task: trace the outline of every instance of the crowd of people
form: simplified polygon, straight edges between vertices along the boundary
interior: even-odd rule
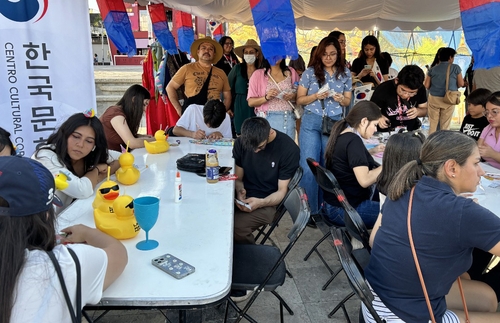
[[[304,172],[300,184],[307,192],[311,213],[321,215],[330,225],[344,226],[344,210],[335,196],[320,189],[307,165],[306,158],[314,158],[335,176],[349,201],[372,232],[370,242],[373,247],[369,264],[365,271],[378,313],[391,322],[428,321],[429,316],[408,241],[407,216],[413,214],[412,230],[436,321],[459,322],[465,318],[455,280],[460,276],[473,322],[484,322],[499,318],[495,312],[500,294],[500,270],[483,275],[482,271],[491,254],[500,255],[500,218],[461,194],[475,191],[482,175],[481,160],[500,169],[500,92],[477,87],[476,74],[467,97],[467,114],[459,131],[448,131],[455,106],[444,99],[447,90],[454,91],[466,85],[460,67],[452,62],[456,53],[452,48],[441,48],[427,74],[417,65],[407,65],[398,72],[391,68],[392,58],[382,51],[376,37],[370,35],[363,39],[359,55],[351,64],[346,61],[346,36],[336,30],[320,41],[312,51],[308,67],[301,56],[287,65],[284,57],[272,65],[265,58],[257,41],[250,39],[236,49],[232,37],[224,36],[218,42],[208,38],[199,38],[191,45],[191,55],[195,61],[182,66],[166,86],[168,97],[180,118],[170,131],[170,135],[202,139],[235,138],[233,153],[235,164],[235,197],[246,204],[234,204],[234,243],[254,243],[254,230],[273,221],[277,206],[286,194],[290,180],[300,165]],[[5,284],[0,294],[0,322],[30,321],[36,314],[41,320],[66,322],[71,314],[60,302],[57,278],[43,269],[56,261],[67,276],[79,269],[82,280],[82,304],[98,302],[104,289],[120,275],[127,262],[126,250],[120,242],[100,231],[79,224],[62,230],[69,245],[56,244],[55,217],[75,200],[92,196],[97,185],[120,167],[116,159],[123,149],[144,148],[144,141],[154,141],[154,136],[139,134],[140,123],[151,99],[149,91],[141,85],[132,85],[118,102],[98,117],[91,113],[78,113],[69,117],[30,158],[19,157],[7,131],[0,129],[0,280]],[[353,88],[371,84],[373,92],[370,100],[353,104]],[[366,142],[376,133],[392,133],[386,143],[367,150]],[[54,186],[54,175],[65,174],[68,185],[63,191]],[[430,123],[428,134],[421,130],[421,119],[428,116]],[[364,307],[363,314],[367,323],[375,320]],[[372,155],[384,152],[381,166]],[[45,292],[49,285],[58,290],[55,294]],[[73,296],[75,286],[67,284]]]

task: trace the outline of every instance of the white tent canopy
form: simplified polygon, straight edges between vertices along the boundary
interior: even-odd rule
[[[295,16],[297,28],[310,29],[332,30],[336,28],[343,30],[351,30],[355,28],[363,30],[392,30],[398,28],[402,30],[412,30],[418,27],[424,30],[433,30],[437,29],[454,30],[461,28],[459,0],[356,0],[291,0]],[[236,22],[253,25],[249,1],[245,0],[152,0],[151,3],[164,3],[166,6],[208,19],[219,21]],[[139,4],[146,5],[148,0],[138,0]],[[125,0],[130,3],[134,0]]]

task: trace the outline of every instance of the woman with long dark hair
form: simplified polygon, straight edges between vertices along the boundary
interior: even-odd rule
[[[351,71],[353,78],[359,79],[365,83],[372,83],[374,87],[378,86],[381,83],[388,80],[389,69],[386,60],[380,55],[381,51],[379,43],[376,37],[371,35],[368,35],[362,40],[360,56],[353,61]]]
[[[383,167],[378,165],[366,148],[362,139],[368,139],[376,132],[381,113],[377,105],[369,101],[361,101],[354,106],[346,117],[335,124],[331,132],[326,149],[325,158],[326,168],[333,173],[344,192],[348,202],[355,208],[365,223],[370,229],[376,221],[379,211],[378,195],[376,200],[372,200],[373,191],[370,187],[375,183]],[[323,214],[333,223],[340,226],[344,226],[344,210],[341,204],[334,195],[328,192],[324,192]]]
[[[32,157],[44,165],[55,176],[61,173],[67,177],[67,187],[58,189],[55,193],[62,202],[62,205],[56,205],[56,213],[62,212],[74,199],[91,197],[94,192],[94,187],[107,177],[107,169],[110,165],[112,175],[119,167],[119,163],[108,156],[107,144],[102,124],[97,117],[82,113],[77,113],[68,118],[47,140],[46,145],[41,146]]]
[[[249,81],[254,72],[260,67],[262,60],[261,48],[256,41],[252,39],[248,39],[244,45],[237,47],[234,51],[238,56],[242,58],[242,63],[235,66],[233,68],[229,74],[228,78],[234,100],[234,126],[236,135],[241,135],[241,127],[244,121],[249,118],[255,116],[254,109],[249,106],[247,99],[249,85]]]
[[[127,252],[123,245],[115,239],[98,230],[81,225],[77,225],[61,230],[68,235],[64,242],[72,243],[67,245],[57,244],[56,231],[56,217],[52,208],[54,185],[54,178],[51,172],[38,162],[28,158],[13,156],[0,157],[1,180],[0,191],[0,279],[2,286],[0,290],[0,323],[17,322],[73,322],[69,308],[76,309],[77,266],[79,266],[81,285],[80,296],[81,306],[98,303],[102,296],[102,291],[119,277],[127,263]],[[60,268],[69,298],[66,302],[61,283],[56,272],[56,266]],[[75,310],[81,311],[82,307]]]
[[[223,70],[227,76],[233,68],[240,63],[235,53],[234,48],[234,42],[232,38],[228,36],[224,36],[218,41],[223,50],[223,54],[221,58],[214,66],[219,68]]]
[[[304,105],[304,114],[302,118],[299,137],[299,145],[301,150],[300,165],[305,171],[300,184],[306,190],[312,214],[317,214],[322,201],[319,189],[313,175],[309,170],[306,160],[309,156],[324,165],[324,157],[328,137],[322,134],[322,122],[324,117],[337,121],[344,117],[345,108],[349,106],[351,99],[352,82],[350,72],[345,66],[344,61],[340,58],[341,48],[337,39],[327,37],[322,39],[314,52],[311,64],[302,75],[297,92],[297,104]],[[324,87],[328,84],[328,90],[320,92],[320,88]]]
[[[296,96],[296,91],[293,84],[298,83],[299,79],[298,75],[294,69],[286,65],[285,58],[277,61],[275,65],[271,66],[267,60],[263,60],[263,68],[255,71],[250,79],[247,99],[249,107],[255,107],[255,113],[259,116],[266,118],[273,129],[277,130],[286,134],[295,140],[295,117],[291,101],[295,102]]]
[[[496,313],[498,302],[494,291],[485,283],[468,279],[464,274],[471,266],[473,249],[478,248],[500,257],[500,220],[498,216],[461,194],[475,191],[484,172],[480,164],[481,159],[476,141],[462,133],[454,131],[439,131],[430,135],[423,144],[419,158],[409,162],[399,170],[389,184],[387,198],[371,234],[372,251],[369,264],[365,270],[366,279],[374,292],[373,304],[377,312],[389,322],[429,322],[430,315],[421,281],[418,274],[409,239],[410,232],[432,312],[436,322],[465,322],[464,309],[458,286],[462,285],[471,322],[497,322],[500,318],[500,313]],[[363,314],[366,322],[375,322],[364,305]]]
[[[141,120],[150,100],[150,94],[148,90],[141,85],[135,84],[128,88],[121,99],[115,105],[108,108],[99,119],[103,124],[107,142],[109,149],[116,151],[121,151],[120,145],[127,146],[132,149],[144,147],[144,140],[151,141],[156,140],[151,136],[138,134],[138,132]]]

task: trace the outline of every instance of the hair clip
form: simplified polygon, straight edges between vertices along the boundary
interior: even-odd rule
[[[96,117],[95,116],[95,110],[92,108],[90,108],[90,109],[83,112],[84,116],[88,118]]]

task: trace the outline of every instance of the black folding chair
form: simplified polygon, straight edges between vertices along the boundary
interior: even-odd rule
[[[280,318],[282,323],[284,322],[283,313],[283,307],[285,307],[291,316],[294,313],[284,300],[275,290],[285,282],[286,272],[284,260],[304,230],[308,222],[310,215],[310,211],[305,192],[301,187],[297,187],[290,192],[284,203],[284,206],[290,215],[293,221],[293,225],[288,235],[289,243],[282,253],[277,247],[266,245],[254,244],[242,245],[235,245],[233,253],[233,278],[231,288],[238,290],[253,290],[253,293],[243,309],[239,308],[229,297],[226,310],[224,323],[227,321],[227,317],[229,305],[235,309],[238,315],[235,322],[240,322],[243,317],[252,323],[257,322],[246,313],[263,290],[271,292],[280,301]]]
[[[307,158],[306,160],[308,165],[312,172],[315,177],[316,181],[323,191],[326,191],[331,193],[338,197],[343,195],[345,200],[346,200],[345,196],[337,181],[334,176],[330,171],[323,167],[316,161],[312,158]],[[333,279],[339,274],[342,269],[341,267],[335,271],[331,269],[331,268],[319,251],[318,248],[321,243],[329,238],[331,235],[330,230],[324,234],[324,235],[309,251],[304,258],[306,262],[313,252],[316,253],[327,269],[330,272],[331,276],[327,282],[323,285],[322,290],[326,290],[326,289]],[[329,227],[336,226],[329,221],[329,219],[323,216],[322,221],[326,223]]]
[[[278,226],[279,222],[287,210],[284,206],[284,202],[287,198],[292,190],[297,187],[303,175],[303,169],[299,166],[291,179],[288,184],[288,189],[287,193],[283,199],[280,203],[276,208],[276,213],[275,217],[269,227],[267,231],[264,230],[269,226],[267,224],[258,229],[258,233],[255,238],[257,242],[261,235],[265,234],[262,239],[259,243],[264,245],[267,240],[276,227]]]
[[[372,303],[374,297],[365,280],[363,271],[363,267],[360,263],[360,255],[363,262],[366,262],[366,257],[370,255],[365,248],[354,250],[353,249],[351,242],[344,231],[338,228],[331,228],[333,242],[343,269],[347,277],[353,292],[346,296],[328,316],[330,319],[339,308],[342,308],[347,321],[350,322],[349,317],[344,305],[346,301],[356,294],[367,308],[377,323],[386,322],[380,318],[374,309]],[[360,322],[364,322],[361,311],[360,312]]]

